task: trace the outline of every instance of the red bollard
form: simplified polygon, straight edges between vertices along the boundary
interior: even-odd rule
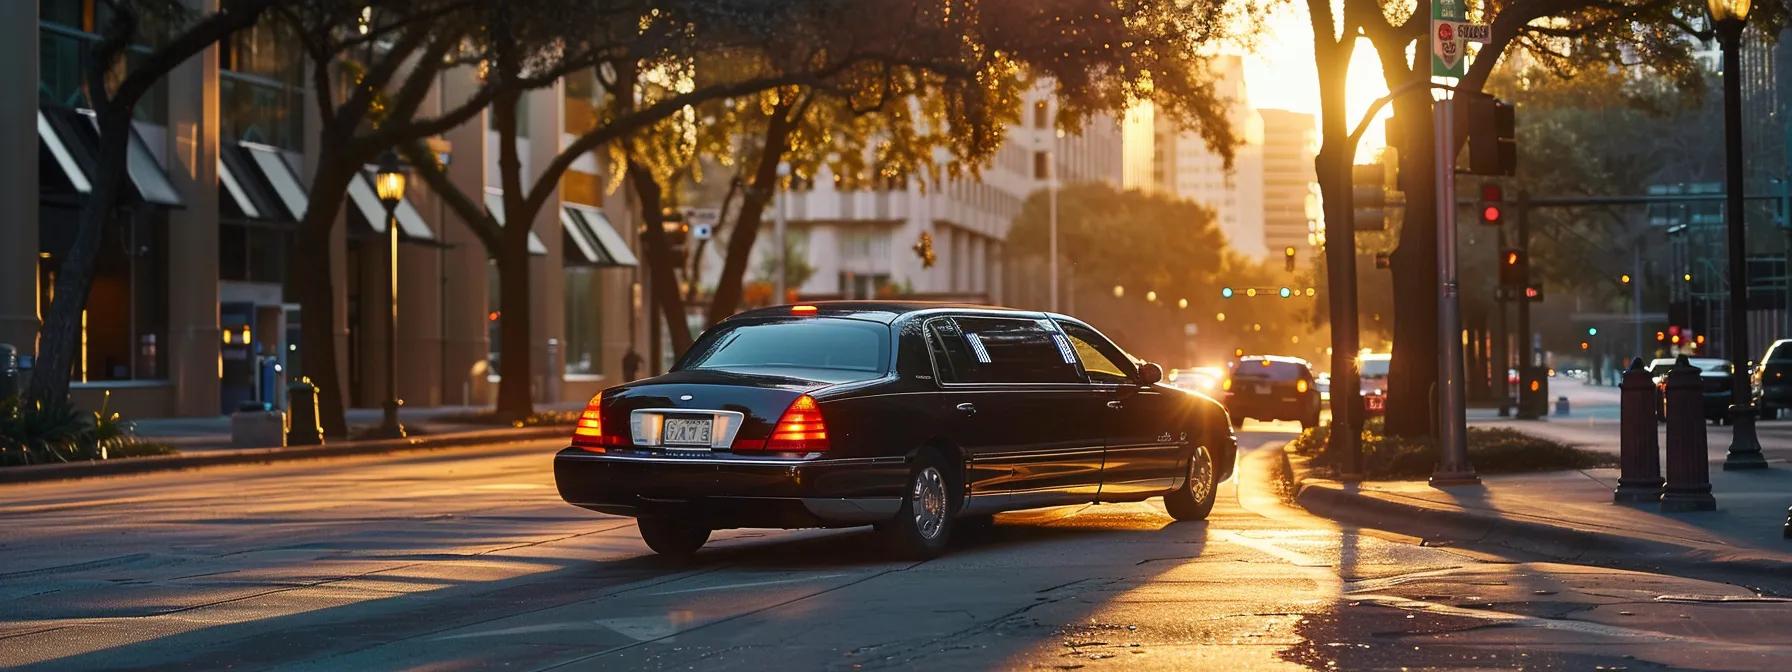
[[[1660,411],[1659,392],[1641,358],[1636,358],[1622,375],[1621,390],[1621,473],[1612,501],[1619,503],[1656,502],[1661,498],[1663,482],[1661,471],[1656,419]]]

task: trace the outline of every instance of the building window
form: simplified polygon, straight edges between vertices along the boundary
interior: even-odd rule
[[[92,52],[101,39],[93,30],[107,20],[103,3],[81,2],[74,0],[47,0],[41,4],[40,44],[39,102],[48,105],[78,108],[91,108],[85,89],[85,68],[92,60]],[[166,126],[168,106],[166,77],[156,81],[140,100],[134,112],[135,120]],[[124,57],[126,68],[132,67],[150,54],[145,45],[133,45],[126,50]]]
[[[221,71],[219,83],[221,129],[224,136],[294,150],[300,149],[303,143],[304,89],[303,85],[305,60],[298,41],[281,22],[264,22],[234,34],[222,44],[219,53]]]
[[[1043,99],[1035,102],[1033,110],[1033,126],[1038,129],[1043,129],[1047,127],[1049,123],[1049,111],[1047,102]]]
[[[564,373],[580,375],[598,375],[603,373],[603,318],[603,298],[600,268],[589,266],[570,266],[563,269],[565,308],[565,340],[563,348]]]

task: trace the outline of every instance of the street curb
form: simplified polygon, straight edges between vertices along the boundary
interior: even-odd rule
[[[1495,546],[1558,561],[1680,574],[1712,576],[1785,594],[1792,591],[1792,560],[1769,556],[1750,548],[1676,542],[1662,538],[1638,537],[1591,527],[1576,527],[1546,522],[1527,516],[1502,516],[1466,509],[1399,501],[1399,495],[1373,495],[1350,491],[1341,483],[1308,478],[1295,472],[1295,503],[1313,514],[1349,524],[1395,532],[1424,539],[1428,545]]]
[[[432,450],[490,443],[506,443],[570,437],[570,426],[543,426],[457,432],[398,439],[331,442],[314,446],[218,450],[124,459],[21,466],[0,468],[0,484],[13,484],[194,469],[207,467],[374,455],[406,451]]]

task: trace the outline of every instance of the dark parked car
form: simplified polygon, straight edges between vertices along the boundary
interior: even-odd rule
[[[1753,391],[1755,404],[1765,418],[1777,417],[1782,409],[1792,408],[1792,339],[1780,339],[1771,344],[1753,374]]]
[[[1731,404],[1731,365],[1728,360],[1713,358],[1695,358],[1689,358],[1690,364],[1699,369],[1702,388],[1703,412],[1705,420],[1722,424],[1728,422],[1728,409]],[[1663,412],[1661,418],[1666,419],[1666,377],[1676,360],[1672,358],[1659,358],[1651,361],[1649,368],[1652,377],[1663,396]]]
[[[1234,427],[1241,426],[1246,418],[1265,420],[1298,420],[1304,429],[1318,426],[1321,402],[1309,364],[1298,357],[1262,356],[1246,356],[1239,359],[1224,386],[1227,396],[1225,404]]]
[[[667,374],[605,390],[590,402],[568,447],[554,460],[557,488],[567,502],[596,511],[636,517],[643,538],[655,552],[678,556],[697,551],[713,529],[877,526],[903,554],[924,557],[940,553],[961,520],[1017,509],[1095,502],[1133,502],[1161,496],[1170,514],[1180,520],[1202,519],[1212,508],[1217,484],[1231,475],[1236,447],[1223,407],[1209,398],[1159,385],[1160,367],[1136,361],[1092,327],[1068,316],[1005,309],[920,303],[830,302],[753,310],[727,319],[703,334]]]

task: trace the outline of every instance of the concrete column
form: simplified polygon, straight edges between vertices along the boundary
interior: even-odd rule
[[[36,101],[39,72],[38,2],[7,2],[0,5],[0,62],[8,65],[0,70],[0,91],[16,103],[0,106],[0,146],[31,150],[7,152],[0,160],[0,342],[17,346],[21,354],[34,354],[36,335],[39,324],[37,310],[38,282],[38,143],[35,104],[17,104],[21,101]]]
[[[559,402],[564,375],[563,367],[565,330],[563,233],[560,218],[561,199],[560,188],[556,183],[553,193],[532,224],[532,228],[546,245],[547,254],[531,260],[531,330],[533,357],[534,400],[539,403]],[[530,135],[527,139],[529,161],[524,167],[524,187],[532,189],[539,169],[559,153],[562,146],[562,130],[565,125],[563,83],[557,81],[554,85],[531,91],[528,107]],[[557,343],[551,361],[548,343]]]
[[[493,272],[488,251],[466,222],[444,208],[438,233],[448,247],[441,252],[440,282],[443,341],[440,364],[446,388],[443,393],[444,404],[477,405],[495,403],[495,386],[487,384],[489,344],[488,335],[489,277]],[[462,193],[482,201],[486,177],[486,133],[489,110],[445,134],[452,153],[447,171],[450,179]],[[443,74],[439,85],[445,105],[457,103],[472,95],[479,85],[469,69],[462,68]]]
[[[168,89],[168,171],[175,187],[186,201],[186,207],[169,211],[168,293],[168,375],[175,388],[174,411],[180,416],[214,416],[220,414],[219,254],[218,165],[220,124],[219,69],[217,50],[215,44],[174,69],[166,78]],[[186,0],[189,7],[203,14],[217,11],[217,0]]]

